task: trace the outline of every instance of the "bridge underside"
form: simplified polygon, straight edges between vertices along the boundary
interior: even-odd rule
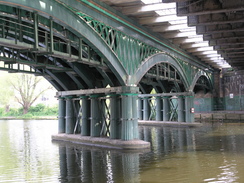
[[[58,91],[57,96],[59,100],[59,133],[80,133],[84,136],[99,137],[109,137],[113,139],[131,140],[138,139],[138,119],[148,120],[188,122],[194,122],[193,109],[194,92],[202,91],[207,92],[212,90],[212,71],[205,71],[204,67],[184,52],[164,43],[158,44],[156,39],[151,36],[144,42],[146,32],[137,32],[137,38],[133,37],[135,29],[123,32],[113,27],[114,22],[108,25],[94,18],[94,9],[90,9],[90,16],[76,9],[84,4],[72,1],[77,7],[71,6],[71,2],[53,1],[33,1],[29,4],[15,0],[0,2],[0,55],[1,61],[0,70],[4,70],[12,73],[17,72],[30,73],[42,76],[48,80]],[[105,23],[109,17],[102,15],[102,19]],[[89,8],[84,6],[84,11]],[[128,29],[123,23],[124,29]],[[132,35],[128,35],[130,31]]]

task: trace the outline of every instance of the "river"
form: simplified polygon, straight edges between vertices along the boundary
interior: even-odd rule
[[[50,183],[61,182],[63,183],[68,182],[77,183],[81,182],[92,183],[176,183],[192,183],[209,182],[213,183],[244,182],[244,124],[206,124],[202,127],[194,128],[152,127],[140,126],[139,130],[140,138],[147,141],[151,142],[151,149],[147,151],[135,152],[131,152],[85,146],[81,146],[64,143],[51,142],[51,135],[56,134],[58,125],[56,120],[0,120],[0,182],[14,182],[18,183],[23,182],[35,183],[46,182]]]

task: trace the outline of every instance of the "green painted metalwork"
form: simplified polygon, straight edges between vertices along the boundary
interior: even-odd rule
[[[66,107],[64,98],[60,97],[59,100],[59,109],[58,113],[59,111],[58,118],[58,122],[59,124],[58,129],[58,133],[65,133],[65,115]]]
[[[66,97],[66,110],[65,115],[66,113],[65,122],[65,133],[68,134],[72,134],[74,131],[75,123],[74,114],[74,110],[73,103],[71,95],[70,97]]]
[[[111,117],[110,122],[111,123],[110,126],[111,127],[110,134],[110,138],[113,139],[119,139],[120,137],[120,129],[121,127],[120,122],[119,118],[120,120],[120,115],[119,111],[121,110],[120,108],[118,95],[111,95],[113,96],[109,96],[111,97],[110,104]]]
[[[149,104],[150,106],[149,101],[147,97],[144,97],[143,100],[143,120],[149,120],[150,111],[148,110],[150,110],[149,106]]]
[[[160,52],[160,50],[144,43],[115,29],[110,26],[98,21],[91,17],[72,7],[62,4],[65,6],[75,13],[95,31],[104,41],[117,56],[122,64],[125,68],[127,71],[129,75],[134,74],[134,73],[142,62],[143,61],[150,56],[159,52]]]
[[[200,70],[208,75],[211,71],[207,73],[199,67],[193,62],[189,62],[188,56],[171,47],[164,44],[165,47],[172,49],[166,53],[164,53],[165,50],[157,46],[153,46],[121,31],[83,12],[79,9],[74,8],[74,3],[67,3],[59,1],[54,2],[65,8],[76,16],[77,20],[81,21],[89,27],[91,31],[98,35],[117,58],[120,63],[125,69],[127,73],[126,76],[119,76],[124,79],[124,83],[131,85],[139,83],[138,82],[148,69],[143,68],[146,67],[151,69],[150,58],[160,53],[168,55],[163,62],[167,62],[175,68],[180,78],[175,77],[185,83],[185,89],[188,90],[194,78],[195,74],[199,72]],[[26,26],[26,20],[20,17],[28,17],[25,14],[27,11],[18,9],[20,12],[17,18],[8,25],[16,34],[15,42],[19,44],[17,40],[22,40],[24,34],[34,38],[34,49],[40,49],[40,38],[42,37],[44,41],[41,42],[49,53],[53,53],[58,51],[60,56],[62,52],[66,54],[66,59],[78,62],[81,57],[80,50],[88,53],[88,60],[82,59],[83,62],[91,63],[92,54],[96,53],[100,48],[92,48],[87,45],[82,45],[80,37],[71,32],[67,32],[65,39],[58,39],[54,38],[54,30],[62,37],[63,35],[57,32],[63,32],[63,26],[56,22],[55,18],[46,18],[36,13],[29,12],[30,16],[29,17],[33,17],[34,21],[34,28],[31,24]],[[140,34],[146,36],[145,32],[131,26],[129,23],[128,27],[139,32]],[[72,46],[79,51],[76,56],[71,51]],[[2,29],[2,38],[7,33],[3,24]],[[119,18],[115,19],[123,24],[127,24],[126,22]],[[83,1],[81,1],[94,8],[94,4]],[[104,15],[109,13],[97,7]],[[45,31],[41,30],[37,31],[42,24]],[[11,7],[9,10],[4,10],[10,13],[14,11]],[[102,59],[97,62],[99,66],[103,63]],[[180,55],[184,54],[186,60],[183,60]],[[17,22],[19,26],[14,26],[14,22]],[[154,37],[149,36],[152,40],[156,41]],[[110,60],[105,60],[106,64],[110,62]],[[119,69],[118,63],[115,69]],[[53,6],[54,1],[49,3]],[[110,13],[109,17],[114,18]],[[169,73],[167,75],[171,76],[173,74]],[[175,60],[173,64],[171,60]],[[36,26],[38,22],[40,25]],[[58,54],[52,54],[53,56]],[[93,53],[91,54],[91,49]]]
[[[90,118],[89,120],[90,114],[90,101],[87,96],[83,96],[81,100],[82,100],[82,104],[81,105],[82,109],[81,113],[82,111],[81,124],[81,135],[84,136],[89,136],[90,134]]]
[[[156,111],[156,119],[155,117],[156,121],[162,121],[163,119],[162,104],[162,98],[160,97],[156,97],[156,107],[155,105]]]
[[[138,113],[138,119],[141,120],[143,119],[143,115],[142,106],[143,105],[142,102],[142,98],[139,97],[138,100],[138,106],[137,111],[138,109],[137,115]]]
[[[185,108],[186,114],[185,112],[186,116],[185,117],[187,122],[191,123],[194,122],[194,113],[190,110],[192,110],[193,107],[194,109],[194,96],[185,96]]]
[[[101,132],[102,126],[101,116],[102,116],[101,112],[99,112],[99,95],[92,95],[91,98],[91,128],[90,128],[91,130],[90,135],[93,137],[99,137]]]
[[[184,98],[181,96],[179,96],[178,99],[178,107],[177,111],[178,115],[178,122],[185,122],[185,118],[184,103]]]
[[[134,131],[135,133],[133,126],[134,126],[133,124],[135,116],[134,115],[136,114],[133,114],[133,107],[132,103],[133,97],[132,95],[123,95],[121,96],[122,98],[122,119],[121,124],[122,122],[122,128],[121,139],[124,140],[130,140],[134,139]]]
[[[169,121],[170,117],[170,108],[169,97],[163,97],[163,121]]]

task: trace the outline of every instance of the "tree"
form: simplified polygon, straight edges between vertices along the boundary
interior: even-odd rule
[[[8,75],[10,75],[6,72],[1,72],[1,77],[0,84],[1,88],[0,91],[0,104],[4,106],[5,110],[5,112],[9,112],[10,104],[13,102],[14,94],[13,90],[8,79]]]
[[[37,78],[36,76],[29,74],[18,74],[15,79],[11,81],[11,84],[15,91],[17,95],[15,97],[17,101],[23,108],[23,114],[26,114],[34,102],[46,91],[52,88],[50,85],[43,87],[38,87],[38,83],[40,85],[42,81],[43,78],[38,76]]]

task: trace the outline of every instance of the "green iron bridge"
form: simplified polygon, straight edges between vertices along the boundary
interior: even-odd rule
[[[59,132],[68,134],[79,133],[83,136],[100,137],[106,136],[112,139],[132,140],[138,138],[138,120],[176,121],[190,123],[194,122],[193,106],[194,92],[200,89],[211,91],[213,87],[213,74],[214,70],[186,52],[168,41],[144,28],[116,11],[98,1],[76,0],[1,0],[0,5],[0,69],[11,73],[18,72],[29,73],[45,77],[57,90],[57,97],[59,101]]]

